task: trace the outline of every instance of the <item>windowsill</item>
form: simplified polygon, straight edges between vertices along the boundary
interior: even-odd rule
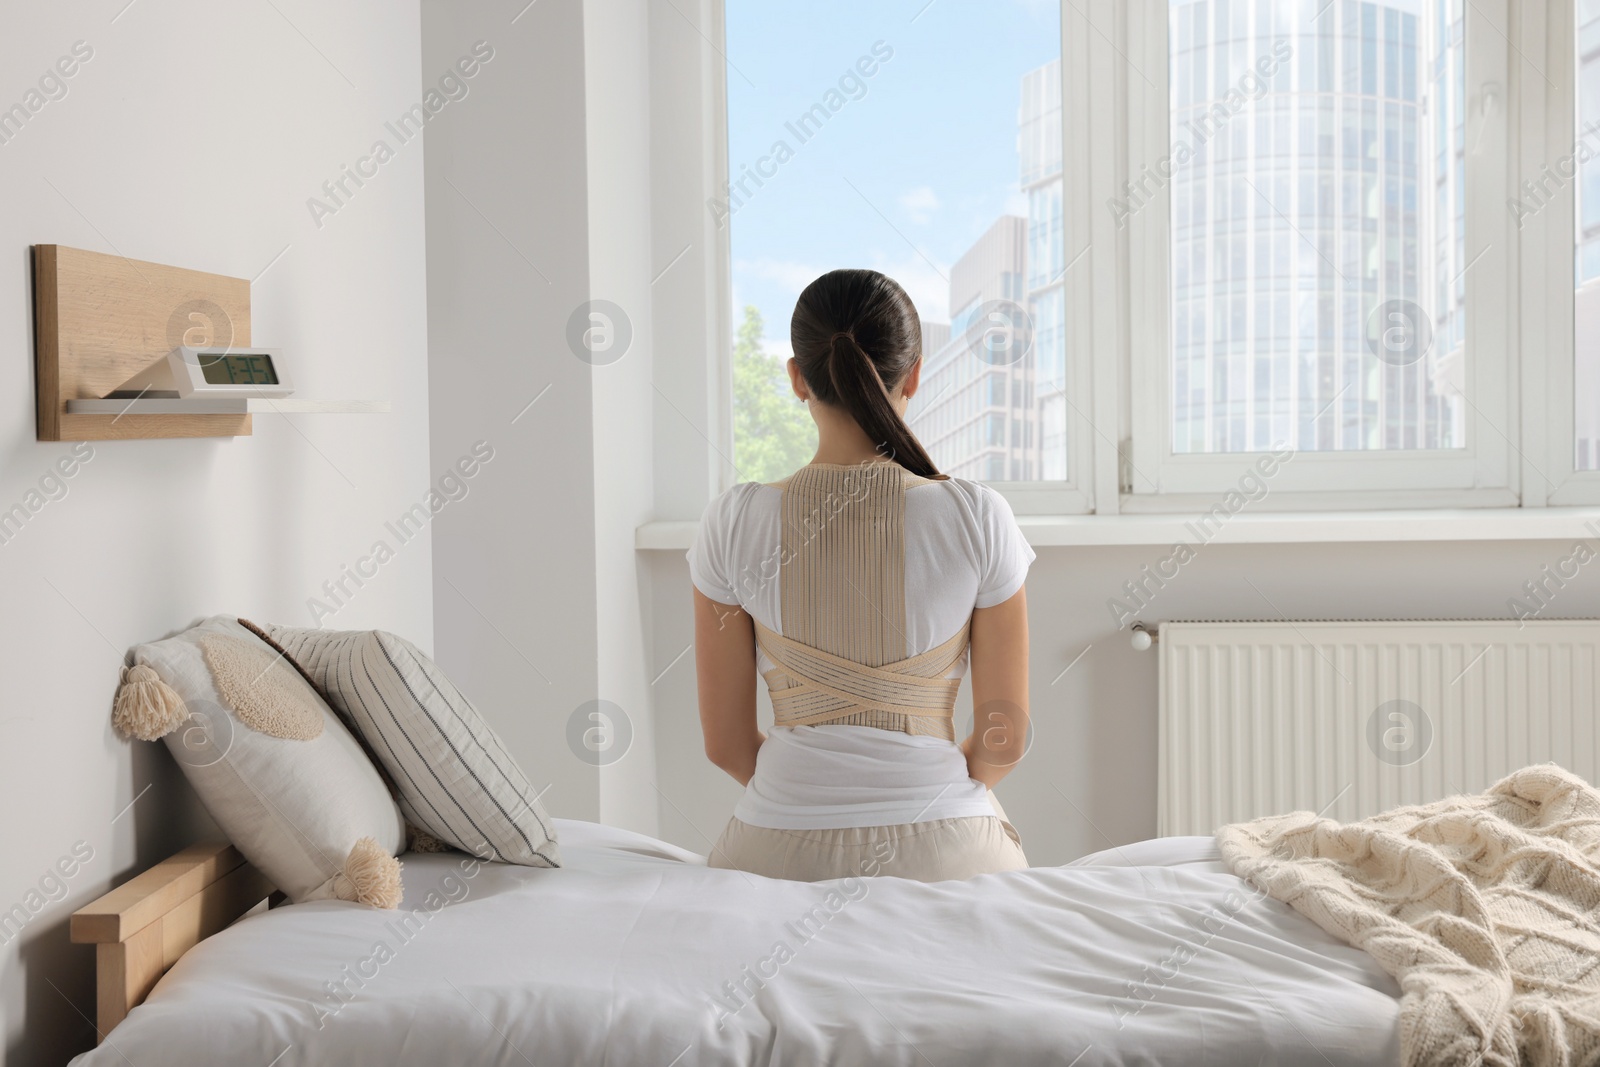
[[[1189,525],[1199,525],[1195,515],[1022,515],[1016,520],[1033,547],[1161,545],[1184,543],[1251,544],[1573,540],[1600,537],[1600,507],[1563,508],[1508,508],[1272,513],[1242,513],[1226,521],[1207,539]],[[698,522],[661,521],[644,524],[636,530],[636,549],[650,551],[688,550]]]

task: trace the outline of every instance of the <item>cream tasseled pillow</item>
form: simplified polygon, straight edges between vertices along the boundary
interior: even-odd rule
[[[116,699],[114,723],[123,734],[146,740],[163,739],[210,813],[241,853],[294,902],[340,898],[382,908],[397,908],[403,896],[397,854],[405,845],[403,817],[384,783],[356,740],[293,664],[232,618],[217,616],[166,640],[139,646]]]

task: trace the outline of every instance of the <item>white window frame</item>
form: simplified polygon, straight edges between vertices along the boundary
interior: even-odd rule
[[[1263,508],[1326,509],[1435,506],[1440,507],[1505,506],[1516,504],[1511,456],[1516,435],[1506,328],[1510,312],[1507,257],[1491,251],[1509,245],[1505,167],[1493,168],[1488,161],[1506,159],[1506,42],[1477,23],[1503,12],[1506,0],[1474,0],[1467,8],[1468,159],[1481,161],[1467,181],[1468,302],[1466,448],[1444,450],[1301,451],[1274,473]],[[1163,281],[1130,287],[1131,445],[1125,479],[1124,511],[1188,510],[1236,487],[1242,474],[1268,453],[1175,453],[1171,447],[1170,181],[1129,220],[1129,277]],[[1170,151],[1167,0],[1130,0],[1127,57],[1121,73],[1128,97],[1127,174],[1157,167]],[[1324,17],[1338,17],[1337,0]]]
[[[1544,360],[1531,360],[1523,408],[1528,442],[1523,467],[1524,507],[1600,504],[1600,471],[1576,469],[1575,442],[1575,195],[1581,175],[1574,174],[1560,191],[1520,228],[1513,227],[1523,268],[1522,351],[1547,354]],[[1518,127],[1523,135],[1512,149],[1518,169],[1515,195],[1521,195],[1524,180],[1540,183],[1573,159],[1577,136],[1574,96],[1577,74],[1574,0],[1513,0],[1522,10],[1511,35],[1516,46],[1539,60],[1543,76],[1529,64],[1521,65],[1522,88]],[[1591,149],[1600,145],[1592,136],[1588,141]]]
[[[1074,281],[1089,274],[1090,255],[1073,264],[1073,257],[1083,246],[1073,247],[1074,225],[1088,219],[1086,187],[1077,185],[1076,159],[1063,155],[1063,192],[1065,256],[1069,264],[1065,300],[1066,372],[1069,384],[1067,430],[1067,476],[1066,480],[1001,481],[985,482],[1003,493],[1016,514],[1041,515],[1089,514],[1095,512],[1096,437],[1088,413],[1091,405],[1072,399],[1090,395],[1093,369],[1084,354],[1091,350],[1088,309],[1079,303]],[[726,177],[728,135],[724,46],[716,47],[716,57],[724,61],[707,73],[718,82],[717,113],[710,120],[724,170],[704,183],[705,199],[713,197]],[[722,334],[711,358],[711,372],[719,384],[732,382],[732,326],[718,326]],[[716,246],[722,305],[729,306],[732,266],[728,230],[721,230]],[[715,466],[711,489],[716,494],[732,487],[738,476],[726,458]],[[727,457],[735,454],[730,419],[723,419],[716,450]],[[725,0],[703,0],[714,7],[718,41],[725,42]],[[1063,92],[1063,135],[1071,126],[1066,113],[1076,97]],[[721,393],[732,396],[725,384]],[[1069,69],[1063,58],[1063,75]]]
[[[1427,508],[1511,508],[1600,503],[1600,471],[1576,471],[1573,442],[1573,199],[1569,192],[1543,208],[1537,224],[1518,229],[1508,206],[1520,183],[1572,148],[1572,93],[1551,87],[1524,56],[1539,54],[1552,83],[1574,84],[1572,0],[1471,0],[1467,3],[1468,287],[1467,446],[1461,449],[1300,452],[1276,473],[1260,511],[1349,511]],[[1067,481],[993,482],[1021,516],[1178,512],[1211,507],[1263,453],[1174,454],[1170,442],[1169,204],[1166,187],[1120,229],[1108,206],[1129,176],[1169,152],[1167,4],[1166,0],[1062,0],[1062,88],[1063,162],[1067,372],[1070,380]],[[731,374],[731,326],[720,323],[711,372],[721,382]],[[724,103],[708,129],[726,159],[727,129]],[[725,238],[718,249],[719,288],[730,283],[731,257]],[[723,0],[708,0],[720,29]],[[726,463],[712,491],[728,487]]]

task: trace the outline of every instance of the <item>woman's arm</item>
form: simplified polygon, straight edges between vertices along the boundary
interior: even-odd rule
[[[754,630],[750,616],[736,605],[723,605],[694,590],[695,640],[700,713],[706,754],[711,761],[744,785],[755,771],[757,750],[765,738],[756,725],[756,660]]]
[[[1028,730],[1028,626],[1024,588],[1019,590],[1009,600],[994,606],[973,611],[970,639],[970,660],[975,723],[973,733],[961,746],[966,755],[969,775],[993,788],[1023,758]]]

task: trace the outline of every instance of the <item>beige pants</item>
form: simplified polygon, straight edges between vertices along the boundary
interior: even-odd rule
[[[742,870],[768,877],[809,882],[836,878],[890,876],[927,882],[965,879],[979,874],[1027,868],[1028,864],[1017,834],[991,793],[996,816],[955,818],[905,824],[841,829],[787,830],[752,826],[732,817],[711,852],[708,866]]]

